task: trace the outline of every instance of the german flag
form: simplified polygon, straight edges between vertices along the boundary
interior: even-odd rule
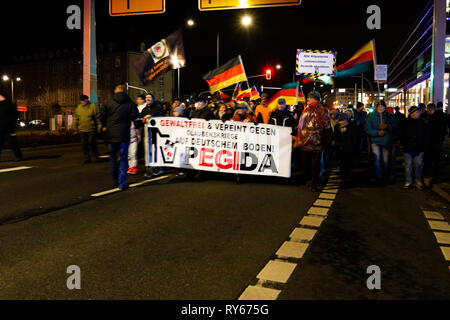
[[[239,89],[238,93],[236,97],[236,100],[243,100],[245,98],[250,98],[251,96],[252,89],[251,91],[251,89],[243,90],[242,92],[240,86]]]
[[[256,87],[257,86],[253,86],[251,95],[251,99],[253,100],[257,100],[261,98],[259,93]]]
[[[245,81],[248,81],[245,72],[241,57],[239,56],[231,60],[224,65],[214,70],[207,73],[203,78],[209,85],[211,94],[213,94],[218,91],[225,88],[237,83]]]
[[[355,53],[352,58],[345,63],[337,67],[337,70],[335,74],[335,78],[345,78],[361,74],[373,70],[376,65],[376,61],[375,40],[372,40],[369,42]]]
[[[305,102],[305,98],[303,94],[303,93],[298,91],[298,85],[295,81],[294,83],[290,83],[283,86],[281,90],[276,93],[268,103],[268,107],[270,111],[274,111],[277,108],[278,104],[278,100],[282,98],[286,100],[286,105],[293,106],[298,104],[298,102]]]

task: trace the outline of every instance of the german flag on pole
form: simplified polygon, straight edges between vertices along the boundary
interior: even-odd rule
[[[207,73],[203,78],[208,84],[210,88],[210,92],[213,93],[237,83],[248,81],[245,72],[241,57],[239,56],[231,60],[224,65],[214,70]]]
[[[376,61],[375,40],[372,40],[369,42],[355,53],[353,57],[345,63],[337,67],[337,70],[335,74],[335,78],[345,78],[361,74],[373,70],[376,65]]]
[[[294,83],[290,83],[283,86],[281,90],[276,93],[268,103],[268,107],[270,111],[274,111],[277,108],[278,104],[278,100],[282,98],[286,100],[286,105],[293,106],[298,104],[298,102],[305,102],[305,98],[303,94],[303,93],[298,91],[298,84],[299,83],[295,82]]]
[[[253,100],[257,100],[261,98],[259,93],[256,87],[257,86],[253,86],[251,95],[251,99]]]

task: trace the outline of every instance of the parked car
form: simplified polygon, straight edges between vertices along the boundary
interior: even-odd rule
[[[31,127],[40,128],[45,126],[45,123],[41,120],[33,120],[28,123],[28,125]]]
[[[17,119],[16,123],[16,127],[19,128],[26,128],[28,126],[27,122],[19,119]]]

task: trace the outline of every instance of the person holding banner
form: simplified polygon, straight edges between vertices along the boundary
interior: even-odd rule
[[[321,163],[321,158],[323,150],[324,141],[324,137],[331,136],[331,127],[329,114],[327,109],[326,109],[320,104],[321,100],[321,96],[319,92],[314,91],[309,93],[307,100],[307,106],[303,113],[298,126],[297,135],[294,139],[294,148],[299,148],[302,152],[302,158],[304,166],[308,166],[311,178],[309,185],[312,192],[317,192]]]
[[[296,121],[294,117],[290,111],[288,110],[285,99],[282,98],[278,100],[278,104],[277,109],[273,112],[272,113],[269,119],[269,124],[279,126],[288,127],[292,128],[292,135],[295,136],[296,134]]]
[[[257,123],[256,119],[249,113],[249,107],[247,103],[243,102],[238,105],[237,110],[234,115],[231,121],[244,122],[250,122]]]

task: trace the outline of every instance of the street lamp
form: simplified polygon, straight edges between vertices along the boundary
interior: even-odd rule
[[[243,17],[242,16],[241,22],[243,26],[247,27],[251,25],[252,23],[252,17],[251,17],[247,15]]]
[[[14,101],[14,79],[9,77],[8,75],[3,75],[2,78],[2,80],[6,82],[10,80],[11,82],[11,101]],[[20,82],[22,79],[19,77],[18,76],[15,80],[16,82]]]
[[[171,56],[171,63],[173,66],[173,68],[178,70],[178,97],[180,97],[181,90],[180,89],[181,79],[180,70],[185,64],[185,60],[179,58],[176,52],[175,54]]]
[[[276,64],[276,69],[280,70],[282,67],[279,63],[277,66]]]
[[[195,21],[193,19],[189,19],[187,22],[187,24],[189,27],[193,27],[195,25]]]

